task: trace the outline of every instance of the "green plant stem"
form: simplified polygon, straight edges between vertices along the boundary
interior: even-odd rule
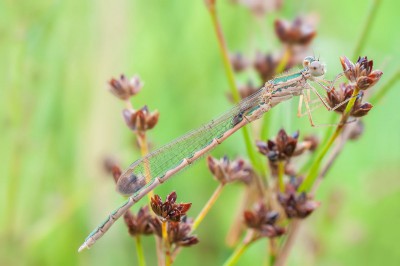
[[[277,74],[282,73],[286,68],[290,58],[292,54],[292,48],[289,46],[285,46],[284,54],[282,58],[276,68],[274,72]]]
[[[164,244],[165,256],[165,266],[167,266],[171,265],[170,247],[168,236],[167,227],[167,223],[166,221],[162,221],[162,239]]]
[[[243,242],[236,247],[234,251],[231,255],[225,262],[223,265],[226,266],[232,266],[236,264],[242,255],[247,249],[254,240],[254,233],[253,231],[249,231]]]
[[[355,49],[353,55],[355,58],[359,56],[363,49],[366,42],[367,36],[368,38],[368,34],[371,30],[370,29],[374,20],[375,20],[376,14],[379,6],[381,2],[381,0],[374,0],[372,5],[370,9],[363,27],[362,32]]]
[[[379,90],[369,99],[372,103],[376,103],[380,101],[387,93],[400,78],[400,69],[398,69],[395,73]]]
[[[279,191],[283,193],[285,190],[285,186],[283,178],[284,178],[285,164],[285,162],[283,161],[278,161],[278,181]]]
[[[282,266],[286,265],[286,262],[289,256],[291,250],[293,246],[297,235],[299,231],[302,220],[301,220],[296,219],[292,220],[289,227],[289,231],[286,239],[275,261],[274,266]]]
[[[136,249],[138,257],[138,265],[143,266],[147,265],[146,264],[144,255],[143,248],[141,240],[140,235],[138,235],[135,237],[136,243]]]
[[[196,218],[192,226],[191,232],[194,232],[210,210],[215,203],[216,201],[219,197],[223,189],[225,184],[220,183],[220,184],[216,189],[205,205]]]
[[[225,186],[225,184],[221,183],[219,185],[214,192],[195,219],[192,226],[190,234],[192,234],[198,227],[208,213],[219,197]],[[180,246],[176,246],[174,250],[172,251],[171,255],[172,261],[179,253],[181,248]]]
[[[217,38],[224,67],[228,81],[231,94],[234,101],[237,104],[240,100],[240,96],[236,85],[233,71],[229,57],[229,55],[225,40],[223,33],[217,14],[215,4],[212,0],[206,6],[210,13],[214,29],[216,33]],[[259,160],[253,147],[253,142],[248,128],[243,126],[242,132],[245,143],[247,153],[251,162],[260,173],[266,173],[265,165]]]
[[[275,263],[277,256],[277,248],[278,250],[276,239],[274,238],[269,238],[269,265],[275,265]]]
[[[356,87],[353,92],[352,97],[346,106],[345,110],[342,115],[341,121],[334,132],[331,136],[326,144],[316,158],[313,163],[309,172],[309,173],[298,189],[301,192],[307,192],[310,190],[318,176],[318,172],[320,168],[321,163],[323,159],[338,136],[339,136],[342,131],[344,127],[356,100],[356,98],[360,90]]]

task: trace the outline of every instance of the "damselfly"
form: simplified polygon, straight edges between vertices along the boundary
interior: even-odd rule
[[[325,65],[313,57],[306,57],[303,62],[303,69],[292,74],[278,77],[266,82],[264,86],[252,95],[244,99],[230,110],[198,129],[191,132],[152,152],[131,164],[125,172],[121,175],[117,184],[118,191],[125,195],[131,195],[125,203],[109,215],[109,217],[88,236],[78,251],[91,247],[112,225],[118,219],[134,204],[159,185],[204,155],[245,125],[259,118],[274,106],[295,96],[301,96],[300,103],[304,101],[311,124],[313,125],[309,103],[309,96],[304,90],[313,91],[329,111],[338,107],[330,108],[324,99],[319,93],[308,81],[314,81],[327,91],[331,90],[326,86],[326,82],[322,77],[325,73]]]

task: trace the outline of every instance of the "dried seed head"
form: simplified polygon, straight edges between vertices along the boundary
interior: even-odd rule
[[[141,234],[146,235],[152,234],[153,233],[153,229],[151,225],[152,217],[149,211],[149,210],[148,206],[143,206],[145,207],[140,208],[137,215],[135,216],[129,211],[124,214],[124,219],[126,224],[128,228],[128,231],[131,236],[136,236]]]
[[[255,206],[254,211],[244,211],[244,219],[247,227],[257,230],[261,236],[268,237],[273,238],[271,237],[276,237],[282,235],[285,231],[284,229],[276,225],[275,224],[280,214],[276,211],[270,210],[266,207],[264,203],[260,203]]]
[[[259,150],[259,152],[267,156],[270,162],[274,162],[286,160],[287,161],[293,156],[296,148],[299,134],[299,132],[295,132],[292,136],[288,136],[285,130],[281,129],[276,137],[275,141],[269,140],[266,142],[258,141],[256,144]]]
[[[164,220],[176,222],[179,222],[182,216],[186,215],[186,212],[190,209],[191,205],[191,203],[181,203],[179,204],[175,203],[177,198],[177,195],[174,191],[167,196],[165,203],[164,201],[163,203],[160,197],[161,196],[155,195],[151,198],[151,202],[150,204],[154,213]]]
[[[123,112],[123,116],[125,120],[126,123],[131,130],[140,132],[144,132],[151,129],[157,124],[159,117],[159,112],[156,110],[152,112],[149,112],[148,108],[149,107],[145,106],[144,107],[138,110],[124,109]]]
[[[367,57],[359,57],[356,63],[351,62],[347,57],[343,56],[340,59],[346,77],[351,83],[356,85],[359,89],[364,90],[368,89],[377,83],[380,79],[383,74],[383,72],[379,70],[373,70],[373,60],[368,60]]]
[[[237,159],[231,162],[230,161],[227,156],[225,156],[219,160],[210,156],[207,159],[207,163],[209,168],[215,179],[223,184],[236,181],[241,181],[248,184],[251,180],[254,173],[253,169],[252,169],[251,165],[242,159]]]
[[[134,76],[129,80],[122,74],[119,79],[112,78],[108,83],[109,83],[109,89],[114,95],[122,100],[126,100],[135,95],[142,89],[143,85],[143,84],[138,76]]]
[[[361,136],[364,131],[364,124],[361,120],[357,120],[359,121],[356,121],[355,125],[351,127],[348,127],[348,130],[351,130],[349,134],[349,139],[352,140],[356,140]]]
[[[298,17],[293,22],[285,21],[287,20],[277,19],[275,22],[275,32],[281,42],[286,44],[293,45],[298,45],[305,46],[309,44],[313,39],[315,37],[316,33],[315,29],[302,18]]]
[[[252,11],[254,15],[258,16],[262,16],[266,14],[267,13],[273,12],[281,9],[283,0],[231,0],[231,2],[242,5],[246,7]]]
[[[256,70],[263,82],[264,83],[269,80],[275,75],[275,71],[279,63],[279,59],[275,57],[271,54],[264,54],[258,51],[256,54],[254,63],[253,64],[254,69]]]
[[[241,99],[243,99],[255,93],[260,87],[256,87],[252,81],[250,80],[248,80],[248,82],[246,84],[240,85],[238,87],[239,94]],[[231,93],[228,93],[227,96],[228,100],[233,103],[234,103],[233,97]]]
[[[355,85],[341,83],[339,86],[339,89],[333,89],[327,93],[327,101],[330,107],[334,107],[339,104],[351,97],[355,88]],[[362,101],[363,96],[363,92],[360,92],[355,102],[352,110],[350,113],[351,116],[357,117],[361,117],[366,115],[372,108],[372,104],[365,102],[364,104]],[[346,104],[344,104],[334,110],[339,113],[343,113],[346,107]]]
[[[114,178],[115,182],[117,182],[119,178],[122,173],[122,171],[117,161],[111,158],[106,158],[104,161],[104,167],[107,172],[112,174],[113,178]]]
[[[304,192],[299,194],[294,191],[289,189],[284,193],[278,193],[278,201],[283,208],[288,218],[304,218],[311,214],[321,203],[310,200]]]
[[[236,54],[231,54],[230,57],[231,64],[235,72],[240,72],[244,70],[248,67],[249,64],[247,59],[240,53],[234,53]]]
[[[168,222],[167,226],[167,230],[168,238],[170,245],[174,244],[178,246],[187,247],[191,246],[199,242],[198,237],[190,235],[192,224],[192,220],[185,217],[183,217],[181,222]],[[162,222],[156,217],[154,217],[151,222],[151,227],[157,236],[162,237]]]

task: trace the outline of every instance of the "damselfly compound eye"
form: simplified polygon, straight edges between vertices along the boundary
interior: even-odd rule
[[[305,58],[304,57],[303,63],[303,67],[308,68],[310,66],[311,62],[314,62],[315,61],[314,57],[310,56],[309,56]]]
[[[314,61],[309,64],[309,66],[310,74],[315,77],[321,76],[325,74],[325,67],[321,62],[317,61]]]

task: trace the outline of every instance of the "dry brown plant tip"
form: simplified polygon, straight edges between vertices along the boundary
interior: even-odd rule
[[[277,19],[275,22],[275,32],[281,42],[290,45],[299,45],[304,46],[309,44],[313,39],[316,35],[315,29],[302,18],[298,17],[292,22],[287,21],[282,19]]]
[[[276,225],[276,223],[279,217],[279,213],[266,207],[265,203],[257,203],[253,211],[245,211],[243,215],[244,215],[244,220],[247,227],[251,228],[257,231],[260,237],[265,237],[272,238],[280,236],[285,233],[285,229]]]
[[[383,72],[379,70],[373,70],[373,60],[368,60],[366,56],[364,57],[359,57],[356,63],[351,62],[347,57],[343,56],[340,59],[346,78],[353,84],[357,86],[360,90],[365,90],[371,87],[377,83],[380,79],[383,74]]]
[[[219,160],[213,157],[209,156],[207,159],[207,163],[210,171],[212,173],[216,180],[223,184],[224,184],[236,181],[240,181],[249,184],[251,181],[254,173],[253,169],[249,163],[244,160],[239,158],[231,162],[227,156],[225,156]]]
[[[132,213],[127,211],[124,215],[124,219],[126,224],[128,228],[128,231],[131,236],[144,235],[149,235],[153,233],[153,230],[151,225],[152,217],[149,211],[149,209],[147,205],[145,206],[140,208],[137,215],[132,215]]]
[[[167,227],[168,240],[170,245],[174,244],[178,246],[184,247],[188,247],[197,244],[199,240],[197,236],[191,235],[192,219],[187,219],[185,215],[180,222],[168,222]],[[153,229],[155,234],[162,238],[162,223],[158,217],[154,217],[151,222],[151,226]]]
[[[285,193],[278,193],[277,197],[278,201],[284,209],[286,215],[288,219],[297,218],[305,218],[311,214],[320,204],[319,202],[313,201],[311,197],[304,192],[298,194],[297,190],[301,183],[303,179],[302,177],[291,177],[290,182],[286,183]]]
[[[143,84],[138,76],[135,76],[130,79],[126,79],[125,75],[121,74],[120,78],[117,79],[113,78],[108,82],[110,92],[114,94],[117,97],[122,100],[127,100],[131,97],[135,95],[142,89],[143,85]]]
[[[174,191],[166,197],[166,201],[163,203],[159,195],[155,195],[151,199],[150,205],[152,209],[155,214],[165,221],[179,222],[180,220],[186,213],[191,207],[191,203],[182,203],[178,204],[176,203],[177,195]]]
[[[159,112],[156,110],[152,112],[149,111],[147,106],[144,106],[144,107],[138,110],[124,109],[123,112],[123,116],[126,123],[128,127],[132,130],[136,132],[144,132],[153,128],[157,124],[159,117]]]

